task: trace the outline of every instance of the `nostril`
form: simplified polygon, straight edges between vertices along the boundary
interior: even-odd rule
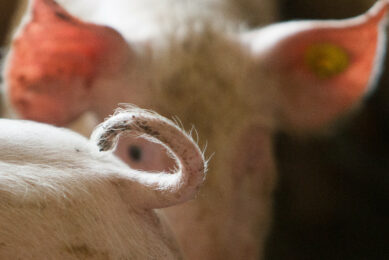
[[[19,110],[25,111],[27,110],[29,106],[29,102],[24,98],[21,98],[21,97],[14,100],[15,106],[17,106]]]
[[[22,84],[24,84],[26,82],[26,78],[25,75],[21,75],[17,76],[17,81]]]

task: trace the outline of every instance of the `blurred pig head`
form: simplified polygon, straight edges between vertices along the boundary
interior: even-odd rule
[[[5,72],[9,97],[18,114],[25,118],[61,125],[67,124],[87,110],[93,110],[107,115],[116,105],[111,104],[128,100],[146,105],[165,102],[161,100],[153,100],[149,89],[154,82],[149,82],[175,68],[155,68],[155,60],[150,61],[150,56],[157,57],[172,55],[165,50],[149,48],[156,42],[163,42],[160,38],[149,37],[135,42],[131,42],[131,35],[122,35],[112,28],[82,21],[71,15],[55,2],[50,0],[36,0],[31,3],[27,22],[15,36]],[[379,73],[384,49],[384,35],[382,31],[387,5],[386,1],[381,1],[368,12],[360,17],[339,21],[300,21],[276,24],[262,29],[233,34],[229,33],[223,38],[208,29],[208,46],[219,40],[218,46],[233,49],[248,65],[244,68],[251,71],[242,76],[253,78],[259,82],[247,84],[246,88],[253,88],[257,84],[256,89],[262,89],[262,85],[271,85],[278,93],[273,102],[280,113],[276,125],[286,125],[291,128],[300,130],[323,127],[357,105],[363,96],[371,91]],[[185,39],[169,39],[177,41],[169,43],[184,52],[189,52],[195,47],[199,56],[209,50],[200,50],[201,46],[198,33],[192,31],[186,33]],[[170,67],[179,67],[179,60],[165,64]],[[226,56],[224,63],[230,62]],[[182,44],[189,50],[183,50]]]
[[[153,109],[166,116],[178,116],[186,127],[193,123],[211,152],[215,152],[207,182],[198,201],[165,211],[185,253],[191,259],[210,259],[227,255],[238,258],[245,252],[246,258],[256,258],[262,249],[264,238],[269,228],[273,187],[276,179],[272,147],[272,134],[278,129],[299,133],[307,133],[327,127],[361,104],[361,100],[372,90],[379,73],[384,49],[384,31],[388,2],[380,1],[365,14],[351,19],[332,21],[302,21],[282,23],[256,30],[238,30],[239,21],[225,17],[226,25],[221,25],[217,15],[199,16],[197,20],[187,14],[196,9],[185,5],[175,8],[166,1],[167,9],[145,4],[141,12],[101,1],[90,12],[89,22],[79,20],[51,0],[34,0],[30,8],[31,16],[17,34],[5,70],[8,97],[20,116],[59,125],[67,124],[86,111],[92,111],[101,119],[110,114],[117,103],[126,102]],[[123,160],[141,169],[155,170],[174,168],[174,162],[161,148],[144,140],[129,137],[121,139],[116,151]],[[93,19],[100,23],[114,26],[120,33],[101,25],[90,23]],[[115,13],[100,14],[113,8]],[[117,26],[117,20],[129,26]]]

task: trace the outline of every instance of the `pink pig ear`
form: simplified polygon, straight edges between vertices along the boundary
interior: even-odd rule
[[[92,93],[96,80],[100,77],[106,77],[115,73],[129,60],[131,51],[127,44],[120,34],[110,28],[84,22],[72,16],[53,0],[34,0],[30,7],[31,19],[14,40],[6,71],[7,91],[13,105],[21,116],[25,118],[60,125],[70,122],[86,110],[90,106]]]
[[[386,17],[389,1],[379,1],[366,13],[355,18],[336,21],[304,21],[283,23],[249,33],[243,36],[243,40],[250,48],[258,60],[276,80],[280,86],[282,123],[287,127],[296,130],[313,130],[325,126],[344,114],[352,108],[357,106],[365,95],[371,92],[380,73],[385,46],[385,33]]]

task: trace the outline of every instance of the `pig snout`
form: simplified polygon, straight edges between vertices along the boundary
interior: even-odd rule
[[[62,125],[72,121],[90,106],[91,93],[96,77],[106,77],[123,66],[128,60],[130,50],[127,44],[120,34],[110,28],[84,22],[72,16],[53,1],[36,0],[32,5],[32,19],[22,30],[13,43],[13,50],[8,60],[10,65],[9,70],[5,72],[8,79],[8,90],[10,99],[18,113],[25,118],[58,125]]]

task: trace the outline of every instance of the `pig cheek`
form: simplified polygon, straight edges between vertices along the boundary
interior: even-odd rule
[[[119,138],[119,143],[115,152],[120,158],[132,168],[138,170],[159,172],[163,171],[167,172],[171,172],[176,166],[174,159],[168,156],[167,151],[161,145],[154,143],[148,141],[140,137],[138,138],[130,136],[123,136]],[[130,149],[137,149],[134,151]],[[133,154],[130,153],[135,153],[135,157]]]
[[[255,197],[258,192],[260,196],[267,196],[271,194],[275,185],[276,178],[275,173],[274,155],[272,145],[272,130],[259,126],[251,126],[244,131],[238,140],[238,144],[231,160],[232,168],[237,170],[235,183],[237,186],[242,185],[245,181],[249,181],[252,184],[249,184],[250,188],[245,191],[250,193]]]
[[[30,81],[22,76],[13,78],[19,79],[18,82],[12,81],[8,83],[13,86],[9,90],[9,96],[12,104],[21,117],[26,119],[39,121],[57,125],[63,125],[72,121],[78,117],[82,111],[85,111],[89,105],[89,99],[87,91],[83,88],[84,84],[82,80],[74,77],[71,81],[61,80],[51,80],[46,78],[40,79],[38,82]],[[68,88],[73,88],[75,91],[67,91]]]

